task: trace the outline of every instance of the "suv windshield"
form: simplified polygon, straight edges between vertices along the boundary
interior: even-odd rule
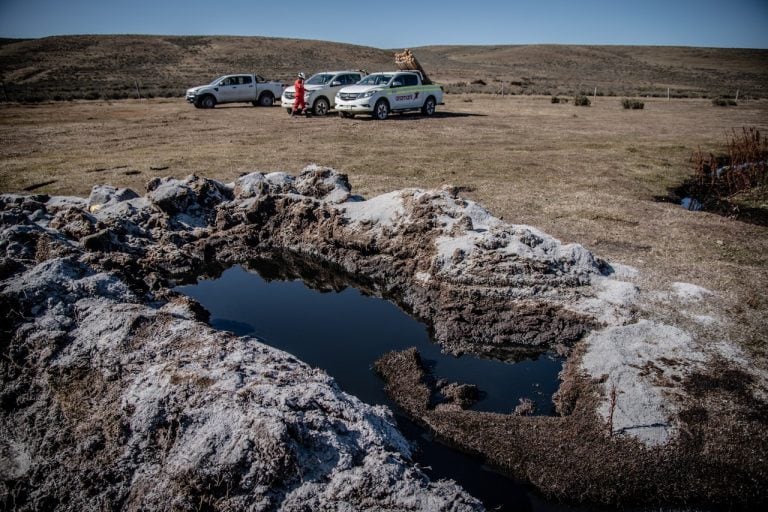
[[[314,75],[307,80],[306,80],[305,84],[310,85],[323,85],[329,82],[335,75],[326,73],[319,73]]]
[[[391,80],[393,75],[387,74],[373,74],[367,76],[357,83],[360,85],[385,85]]]

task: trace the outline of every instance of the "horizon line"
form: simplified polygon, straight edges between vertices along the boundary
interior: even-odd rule
[[[699,46],[676,43],[608,43],[538,42],[514,43],[507,42],[501,43],[436,43],[412,45],[406,45],[394,47],[380,47],[344,41],[283,36],[248,35],[238,34],[183,34],[161,33],[67,33],[25,37],[0,35],[0,40],[10,40],[25,41],[61,37],[210,37],[255,38],[264,39],[310,41],[357,46],[382,50],[390,50],[404,48],[450,47],[454,46],[465,47],[496,47],[519,46],[572,46],[623,47],[695,48],[708,49],[739,50],[768,50],[768,47],[713,46]]]

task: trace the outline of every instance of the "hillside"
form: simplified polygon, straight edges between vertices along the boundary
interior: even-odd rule
[[[60,36],[26,40],[0,39],[0,100],[33,101],[52,99],[134,97],[137,84],[145,96],[178,96],[189,86],[207,82],[219,74],[252,70],[270,78],[289,80],[299,70],[313,72],[325,69],[360,68],[372,71],[393,68],[393,51],[340,43],[278,38],[215,36],[142,36],[138,35],[86,36]],[[506,91],[516,94],[572,94],[584,92],[612,95],[666,95],[668,87],[673,97],[710,97],[735,94],[738,88],[741,97],[768,98],[768,50],[656,47],[526,45],[508,46],[434,46],[415,48],[414,52],[434,79],[445,84],[449,92],[499,92],[503,83]]]
[[[524,46],[434,46],[414,49],[423,66],[446,81],[468,80],[482,80],[487,83],[504,81],[512,84],[512,93],[569,94],[576,92],[592,93],[597,86],[599,94],[657,96],[666,95],[668,87],[672,96],[683,97],[696,97],[733,96],[739,88],[741,97],[768,98],[768,50],[643,46],[586,46],[528,45]]]
[[[299,70],[312,72],[329,69],[361,68],[371,70],[383,68],[391,64],[391,52],[370,48],[338,43],[256,37],[160,36],[63,36],[31,40],[5,41],[0,47],[0,76],[10,100],[58,97],[62,99],[73,97],[108,97],[135,96],[137,81],[143,91],[158,96],[180,96],[187,87],[207,83],[220,74],[252,71],[269,78],[288,80]]]

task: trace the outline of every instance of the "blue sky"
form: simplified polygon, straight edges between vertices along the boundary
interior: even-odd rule
[[[31,38],[67,34],[253,35],[328,40],[384,48],[397,48],[436,44],[592,44],[667,45],[756,48],[768,48],[768,0],[645,0],[638,2],[615,0],[440,1],[408,0],[279,1],[149,0],[0,0],[0,37]]]

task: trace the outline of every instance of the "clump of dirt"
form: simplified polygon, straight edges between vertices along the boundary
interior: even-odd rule
[[[767,449],[765,415],[756,416],[754,407],[765,408],[765,402],[746,408],[735,407],[728,411],[714,411],[698,402],[679,414],[684,433],[671,445],[649,448],[629,437],[612,435],[609,427],[595,413],[599,388],[577,370],[580,353],[568,361],[557,403],[561,415],[556,417],[494,414],[444,406],[434,398],[442,392],[435,386],[436,378],[429,374],[415,349],[387,354],[375,362],[375,368],[385,381],[388,394],[414,419],[432,431],[443,442],[480,457],[486,464],[511,477],[530,482],[548,496],[563,501],[624,505],[629,503],[750,506],[768,501],[768,490],[764,484],[768,466],[744,451],[738,443],[748,443],[751,449],[764,454]],[[708,377],[696,376],[691,378],[692,385],[699,386],[702,380],[728,378],[715,372]],[[708,393],[728,393],[722,386],[708,387]]]

